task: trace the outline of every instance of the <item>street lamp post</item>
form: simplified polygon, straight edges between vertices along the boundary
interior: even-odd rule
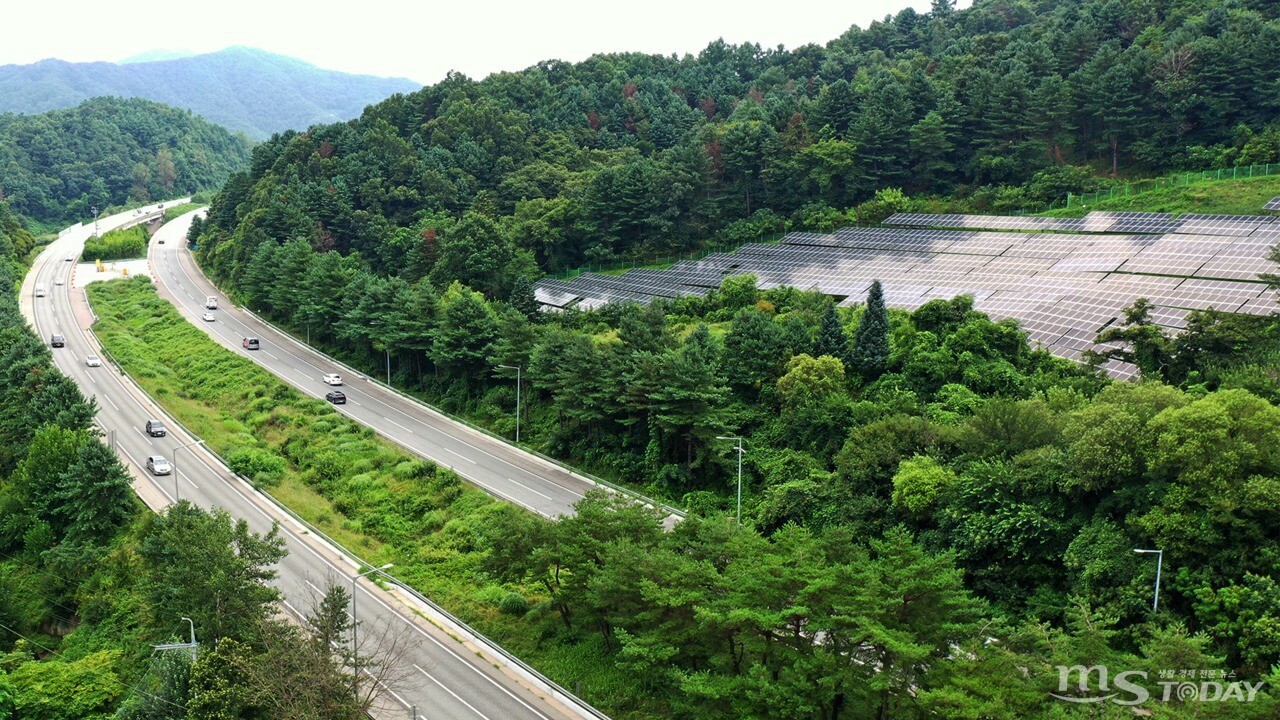
[[[352,577],[352,595],[351,599],[352,613],[352,661],[354,670],[353,675],[353,694],[358,686],[359,671],[360,671],[357,639],[358,625],[356,606],[357,584],[358,580],[368,575],[384,571],[393,567],[393,563],[388,563],[383,566],[367,570]]]
[[[736,442],[737,457],[737,524],[741,526],[742,493],[742,461],[744,452],[742,437],[730,436],[716,436],[720,440],[732,440]]]
[[[517,386],[515,442],[519,445],[520,439],[521,403],[521,377],[522,369],[520,366],[504,365],[500,365],[497,367],[508,369],[515,369],[517,372]]]
[[[172,470],[175,480],[175,504],[180,501],[179,473],[177,459],[178,452],[182,449],[206,443],[204,439],[200,439],[174,448],[173,453]]]
[[[1162,550],[1142,549],[1134,549],[1133,552],[1139,554],[1157,554],[1157,571],[1155,583],[1153,602],[1153,612],[1158,611],[1158,605],[1160,586],[1160,582],[1162,567]]]
[[[99,232],[98,219],[99,215],[97,207],[94,206],[90,208],[94,214],[94,236],[95,238],[99,236]]]

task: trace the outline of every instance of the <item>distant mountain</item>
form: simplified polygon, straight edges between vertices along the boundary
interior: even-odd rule
[[[119,60],[116,64],[127,64],[153,62],[173,60],[195,56],[200,54],[192,51],[173,49],[151,49]]]
[[[95,98],[72,108],[31,115],[0,114],[0,198],[7,198],[13,209],[44,224],[92,217],[91,207],[105,208],[129,202],[162,199],[218,187],[234,172],[248,168],[252,142],[187,111],[140,98]]]
[[[258,140],[287,129],[304,129],[314,124],[338,122],[359,116],[365,107],[397,93],[416,91],[421,85],[406,79],[356,75],[322,69],[300,60],[247,47],[231,47],[218,52],[166,60],[118,64],[106,62],[74,63],[51,59],[28,65],[0,65],[0,112],[37,113],[74,106],[89,98],[103,96],[139,97],[190,110],[232,130],[241,131]]]

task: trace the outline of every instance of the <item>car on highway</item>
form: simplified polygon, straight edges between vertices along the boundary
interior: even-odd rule
[[[260,349],[260,343],[257,338],[247,337],[242,339],[242,347],[248,350],[256,350]]]
[[[56,348],[65,347],[65,338],[62,334],[58,333],[53,333],[51,337],[50,343],[51,347]]]
[[[346,404],[346,397],[344,393],[340,391],[330,391],[325,395],[325,399],[332,404]]]
[[[202,320],[206,322],[213,322],[217,319],[212,313],[206,312],[202,314]]]
[[[100,367],[102,363],[100,357],[95,354],[90,354],[86,356],[85,361],[87,367]]]
[[[64,262],[72,262],[74,257],[70,256],[66,256],[68,257],[64,257]]]
[[[216,296],[207,296],[205,302],[205,308],[209,310],[216,310],[218,307],[218,300]]]
[[[336,373],[328,373],[323,376],[323,380],[327,385],[334,386],[339,386],[343,385],[343,381],[341,375]]]
[[[148,435],[152,437],[163,437],[167,435],[167,430],[161,422],[157,420],[148,420],[145,425],[145,430]]]
[[[157,241],[158,244],[165,244],[165,240],[162,238]]]
[[[46,285],[40,284],[36,284],[34,292],[35,297],[45,297],[47,293]]]
[[[62,278],[56,278],[55,281],[55,285],[60,286],[64,285],[64,279]]]
[[[162,456],[148,456],[146,460],[146,468],[154,475],[167,475],[172,473],[172,467],[168,460]]]

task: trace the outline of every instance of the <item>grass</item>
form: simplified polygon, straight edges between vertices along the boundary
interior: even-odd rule
[[[201,203],[191,202],[167,208],[163,211],[162,222],[167,223],[191,211],[205,206],[205,203]]]
[[[1088,205],[1052,211],[1043,215],[1050,217],[1081,217],[1092,211],[1126,211],[1223,214],[1260,214],[1265,203],[1280,195],[1280,176],[1266,176],[1236,180],[1204,180],[1185,186],[1163,187],[1098,200]]]
[[[246,358],[224,348],[182,318],[171,305],[158,297],[146,277],[90,284],[86,289],[99,320],[94,329],[108,353],[171,414],[242,474],[343,545],[372,563],[395,562],[397,576],[567,688],[581,686],[583,697],[616,717],[637,720],[658,716],[637,708],[634,698],[643,696],[594,637],[557,634],[538,605],[544,600],[536,588],[498,583],[481,571],[486,550],[482,530],[504,506],[448,470],[417,458],[336,412],[327,402],[304,396]],[[533,608],[525,617],[503,614],[499,609],[500,599],[513,591],[527,598]]]
[[[83,261],[90,262],[98,260],[106,261],[138,258],[145,257],[147,244],[150,236],[144,226],[137,225],[126,229],[111,230],[96,238],[90,238],[86,243],[81,257]]]

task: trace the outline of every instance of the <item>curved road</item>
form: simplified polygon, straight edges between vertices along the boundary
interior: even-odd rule
[[[86,367],[84,359],[88,353],[102,354],[95,340],[87,330],[93,319],[75,275],[93,272],[93,265],[65,261],[77,257],[93,227],[75,226],[67,230],[38,256],[23,283],[21,302],[24,314],[45,343],[55,331],[66,336],[66,347],[51,349],[55,364],[99,404],[96,422],[106,431],[114,431],[117,451],[135,475],[138,494],[156,510],[170,503],[175,495],[204,507],[222,507],[261,534],[278,521],[289,553],[279,566],[277,583],[290,610],[304,613],[327,582],[350,584],[356,570],[353,562],[294,522],[198,447],[180,451],[174,476],[153,477],[144,470],[145,457],[155,454],[174,460],[175,448],[193,441],[107,361],[100,367]],[[534,686],[476,645],[455,638],[422,617],[426,609],[409,605],[413,601],[362,579],[357,594],[362,640],[386,633],[396,636],[402,647],[398,672],[376,713],[383,718],[406,718],[411,705],[424,717],[454,720],[555,720],[581,716]],[[152,240],[163,268],[182,246],[186,223],[168,223]],[[141,430],[148,417],[166,420],[170,436],[154,439]],[[99,220],[102,232],[138,219],[132,212]],[[213,323],[223,335],[232,330],[232,314],[219,309],[219,322]],[[47,297],[34,298],[34,285],[44,283],[49,291]],[[268,351],[274,352],[272,336],[262,332]],[[363,397],[354,387],[353,398]],[[163,237],[167,245],[155,245]]]
[[[452,419],[361,375],[354,375],[304,344],[273,329],[255,316],[236,307],[201,273],[184,242],[151,245],[150,262],[160,294],[175,303],[181,312],[224,346],[244,354],[303,392],[322,399],[331,388],[322,382],[323,374],[334,372],[344,375],[347,404],[337,409],[419,456],[453,469],[463,478],[494,495],[550,518],[574,513],[573,506],[597,485],[593,481]],[[202,322],[205,297],[216,296],[220,303],[213,322]],[[261,351],[243,350],[242,338],[255,336],[261,340]],[[186,215],[168,224],[184,234],[191,220]]]

